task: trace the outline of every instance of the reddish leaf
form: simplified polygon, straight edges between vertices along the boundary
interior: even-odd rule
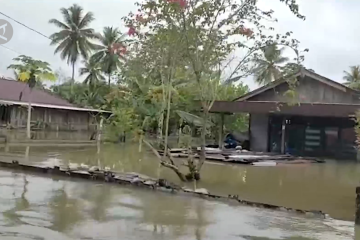
[[[178,0],[178,2],[181,8],[186,8],[187,4],[187,1],[185,0]]]
[[[187,0],[168,0],[169,3],[175,3],[180,4],[178,5],[182,8],[185,8],[187,5]]]
[[[241,32],[239,33],[248,37],[251,37],[253,35],[253,31],[251,29],[243,27],[240,27],[239,32]]]
[[[136,33],[136,29],[132,26],[130,26],[128,30],[128,35],[130,36],[134,36]]]

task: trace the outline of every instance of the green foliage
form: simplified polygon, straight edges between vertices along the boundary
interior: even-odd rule
[[[91,59],[87,61],[82,62],[84,63],[84,67],[80,68],[80,76],[85,75],[86,73],[86,77],[83,82],[84,83],[89,85],[91,89],[95,90],[95,88],[99,83],[103,82],[105,78],[102,76],[102,72],[101,66],[98,62],[93,59]]]
[[[40,60],[36,60],[28,56],[22,55],[18,57],[13,59],[15,61],[19,63],[15,64],[8,65],[8,69],[12,69],[16,72],[17,80],[25,82],[27,82],[30,87],[31,88],[35,87],[37,83],[38,82],[47,80],[49,81],[53,81],[57,80],[55,75],[52,71],[50,67],[49,63]]]
[[[290,60],[286,57],[282,56],[283,52],[284,52],[284,48],[279,49],[276,44],[274,44],[267,46],[262,49],[263,53],[262,57],[255,60],[256,67],[254,68],[255,80],[259,85],[264,85],[278,79],[282,77],[283,75],[280,68],[282,64],[283,64]]]
[[[216,100],[227,101],[232,101],[237,98],[249,92],[249,87],[243,84],[244,83],[240,83],[236,85],[232,84],[221,84],[218,88],[218,92]],[[226,115],[224,124],[225,128],[225,132],[242,132],[248,130],[248,114],[244,113],[237,113],[230,115]],[[218,127],[219,125],[221,116],[215,114],[212,118]]]
[[[356,90],[360,90],[360,66],[351,66],[350,68],[350,72],[344,71],[345,76],[343,78],[346,82],[345,81],[345,85]]]
[[[104,129],[105,131],[105,136],[108,140],[113,141],[119,141],[119,137],[123,134],[128,133],[126,134],[136,131],[138,131],[138,128],[139,122],[135,120],[138,119],[134,111],[134,109],[130,108],[113,108],[112,110],[112,114],[109,119],[108,118]]]
[[[97,46],[89,40],[94,39],[98,39],[99,37],[92,28],[89,28],[90,23],[95,19],[93,13],[89,12],[85,14],[83,12],[83,8],[76,4],[75,4],[68,8],[61,8],[60,11],[63,17],[64,23],[56,19],[52,19],[48,22],[60,28],[60,31],[51,35],[51,45],[57,45],[54,54],[60,52],[61,59],[66,60],[68,64],[72,64],[73,70],[72,80],[74,81],[74,64],[78,61],[80,54],[84,59],[88,59],[89,53],[93,50],[97,48]]]
[[[126,53],[126,49],[124,39],[125,41],[125,35],[122,35],[117,28],[109,27],[105,27],[101,36],[100,34],[100,39],[101,45],[95,54],[91,57],[94,62],[98,62],[100,64],[101,68],[109,77],[109,86],[110,84],[110,77],[113,72],[119,69],[121,62],[124,58],[124,54]]]
[[[355,114],[355,124],[354,128],[356,135],[356,143],[359,150],[360,146],[360,111],[357,111]]]
[[[81,107],[91,107],[97,109],[110,109],[110,106],[108,106],[106,99],[107,94],[109,94],[109,90],[105,83],[99,83],[96,88],[91,88],[88,84],[82,83],[74,83],[70,80],[59,85],[53,85],[51,88],[52,91],[61,97],[67,100],[72,103]]]
[[[181,118],[184,121],[188,124],[190,124],[197,127],[202,127],[203,123],[202,118],[193,114],[189,113],[179,110],[176,111],[176,112]],[[208,121],[207,122],[207,127],[211,127],[213,124],[212,122]]]

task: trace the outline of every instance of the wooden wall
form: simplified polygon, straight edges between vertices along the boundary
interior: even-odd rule
[[[341,90],[330,86],[326,84],[308,77],[303,78],[298,80],[295,92],[296,92],[295,99],[296,102],[311,103],[331,103],[354,104],[360,104],[360,98],[351,92]],[[288,83],[283,83],[272,89],[266,91],[248,99],[247,101],[273,101],[286,102],[290,100],[284,94],[289,88]]]
[[[92,130],[95,128],[96,122],[93,117],[89,112],[81,111],[71,111],[58,109],[54,109],[33,107],[31,117],[31,121],[36,122],[41,122],[46,123],[47,129],[56,130]],[[11,106],[11,115],[10,122],[12,126],[17,127],[25,127],[27,119],[27,107],[23,106]]]

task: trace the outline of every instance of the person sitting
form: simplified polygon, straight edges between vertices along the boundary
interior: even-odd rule
[[[228,134],[225,139],[224,144],[225,142],[225,146],[224,147],[228,149],[232,148],[236,148],[238,144],[236,140],[235,141],[235,137],[231,134]]]

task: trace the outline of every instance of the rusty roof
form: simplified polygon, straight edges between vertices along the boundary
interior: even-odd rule
[[[30,88],[29,88],[28,84],[21,82],[2,78],[0,81],[0,100],[10,101],[25,102],[27,103],[29,99]],[[50,93],[45,90],[42,90],[34,88],[32,91],[31,100],[33,103],[44,104],[48,104],[60,106],[75,107],[74,105],[70,103],[66,100],[54,95]]]
[[[211,109],[211,112],[216,113],[259,113],[276,114],[291,115],[308,116],[331,117],[353,117],[356,111],[360,110],[360,104],[337,104],[315,103],[299,103],[295,105],[290,105],[284,102],[255,101],[215,101]]]

